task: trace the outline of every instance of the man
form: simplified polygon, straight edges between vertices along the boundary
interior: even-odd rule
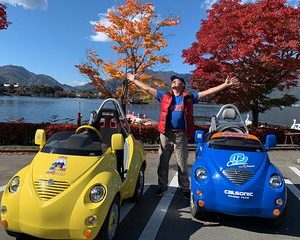
[[[200,98],[220,91],[239,82],[235,77],[227,77],[224,83],[204,91],[199,92],[189,93],[184,91],[186,83],[183,78],[176,76],[171,76],[171,90],[166,92],[157,91],[157,90],[137,80],[133,74],[129,73],[127,76],[128,80],[132,82],[142,89],[147,91],[157,99],[161,104],[161,111],[158,126],[158,130],[160,134],[159,161],[158,172],[158,183],[159,187],[153,194],[157,196],[161,196],[167,191],[168,186],[169,161],[173,150],[175,154],[178,166],[178,181],[181,192],[185,199],[189,199],[190,195],[189,187],[190,185],[188,174],[188,168],[187,164],[188,154],[188,139],[193,138],[194,134],[193,104],[199,102]]]

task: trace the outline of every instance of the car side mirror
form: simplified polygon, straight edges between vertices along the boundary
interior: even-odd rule
[[[46,142],[46,134],[44,129],[37,129],[36,133],[35,134],[35,144],[40,146],[41,149],[45,144]]]
[[[124,146],[124,138],[122,134],[118,133],[114,134],[113,134],[111,138],[111,146],[113,151],[118,150],[123,150]]]
[[[195,133],[195,137],[194,138],[196,143],[202,144],[204,141],[204,131],[200,130],[197,130]]]
[[[275,147],[277,143],[277,140],[276,135],[272,134],[270,134],[266,136],[265,146],[266,150],[270,150],[271,147]]]

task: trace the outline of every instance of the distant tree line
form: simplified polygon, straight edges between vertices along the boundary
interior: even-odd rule
[[[4,85],[0,85],[0,95],[13,96],[22,96],[43,97],[68,98],[73,98],[77,97],[84,98],[99,98],[98,94],[97,92],[87,91],[71,91],[65,90],[61,87],[57,86],[35,85],[27,86],[21,86],[15,87],[15,86],[11,84],[10,86],[5,87]]]

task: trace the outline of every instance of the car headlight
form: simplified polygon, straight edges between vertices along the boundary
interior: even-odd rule
[[[196,169],[195,174],[195,178],[199,180],[203,180],[207,178],[207,172],[205,168],[201,167],[200,167]]]
[[[272,188],[280,188],[282,184],[283,180],[281,176],[277,174],[275,174],[271,176],[269,182],[269,183]]]
[[[9,192],[12,193],[18,192],[17,191],[19,187],[20,182],[20,178],[17,176],[15,177],[10,181],[9,186]]]
[[[106,193],[106,192],[105,188],[101,185],[97,185],[93,187],[90,192],[89,197],[90,195],[90,200],[93,202],[100,202],[104,197]]]

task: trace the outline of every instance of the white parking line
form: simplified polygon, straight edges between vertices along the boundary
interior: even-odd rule
[[[125,202],[124,203],[121,208],[120,213],[120,222],[122,222],[126,216],[135,205],[135,203]],[[144,191],[143,194],[145,194],[145,191],[146,193],[149,187],[149,185],[145,185],[144,187]]]
[[[300,199],[300,192],[298,188],[288,179],[285,179],[285,182],[290,191],[298,198],[299,201]]]
[[[2,185],[4,186],[0,186],[0,192],[3,192],[5,190],[6,186],[7,185]]]
[[[178,185],[178,172],[176,172],[174,176],[169,185],[171,187],[176,187],[177,189]]]
[[[176,190],[172,187],[178,187],[178,177],[176,173],[169,185],[170,186],[165,194],[164,194],[155,210],[139,238],[139,240],[153,240],[155,239],[158,232],[160,226],[167,212],[168,208]]]
[[[298,168],[294,167],[289,167],[290,169],[300,177],[300,170]]]

